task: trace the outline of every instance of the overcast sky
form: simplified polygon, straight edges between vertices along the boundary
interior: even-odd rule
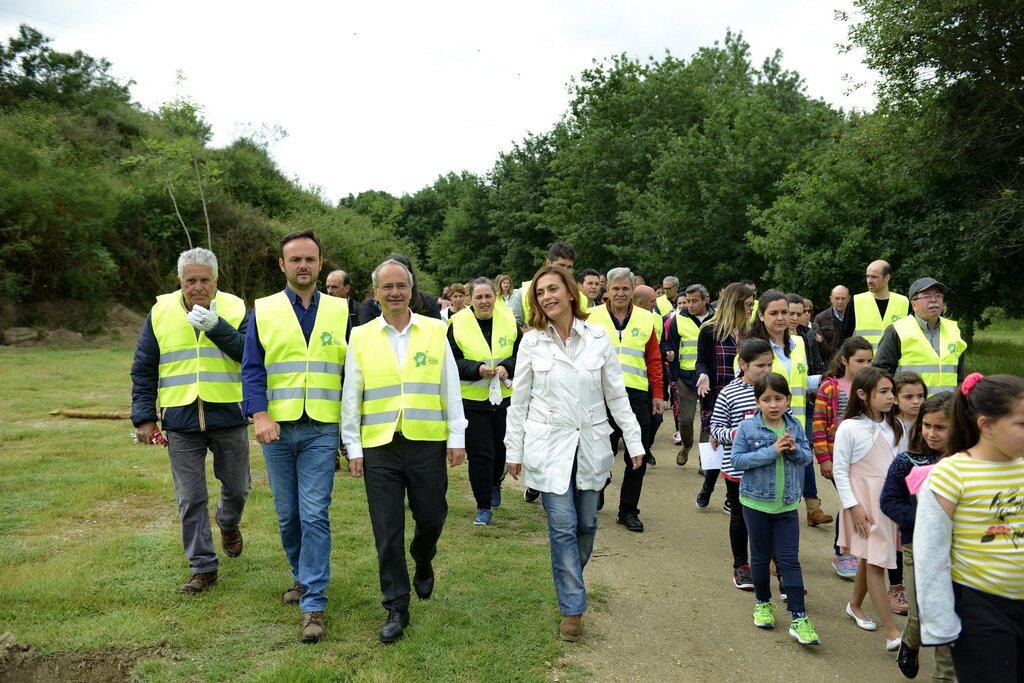
[[[871,85],[848,95],[844,74],[872,83],[860,53],[839,55],[835,45],[846,40],[846,26],[833,18],[836,8],[852,13],[852,0],[630,0],[578,0],[348,2],[188,0],[0,0],[0,31],[5,42],[25,22],[53,38],[56,50],[80,50],[113,63],[115,76],[134,79],[133,99],[151,110],[183,93],[201,104],[215,134],[213,145],[224,146],[253,125],[282,126],[289,135],[269,148],[283,170],[306,186],[319,186],[330,201],[371,188],[398,194],[417,191],[448,171],[486,173],[501,152],[529,133],[548,131],[568,108],[567,84],[594,60],[622,53],[638,58],[662,57],[666,50],[682,59],[724,37],[727,29],[742,33],[751,46],[755,64],[781,48],[784,67],[802,74],[808,94],[844,109],[874,109]],[[188,79],[179,87],[175,76],[180,69]]]

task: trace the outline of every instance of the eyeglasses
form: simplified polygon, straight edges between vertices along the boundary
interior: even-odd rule
[[[923,294],[915,296],[912,300],[915,301],[919,300],[932,301],[944,301],[944,293],[937,293],[935,294]]]

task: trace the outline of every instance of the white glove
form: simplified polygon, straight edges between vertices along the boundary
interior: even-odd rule
[[[210,310],[198,305],[194,305],[192,309],[186,316],[187,320],[195,329],[207,332],[211,331],[217,324],[219,320],[216,310],[216,300],[211,301]]]
[[[490,381],[489,390],[489,402],[494,405],[500,405],[502,401],[501,387],[502,381],[497,375],[494,375]]]

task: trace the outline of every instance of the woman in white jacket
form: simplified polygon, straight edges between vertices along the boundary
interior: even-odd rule
[[[587,316],[578,303],[577,288],[570,271],[561,266],[545,266],[534,275],[535,290],[525,293],[529,297],[530,329],[520,342],[505,441],[509,473],[516,479],[524,473],[526,486],[541,492],[547,516],[554,583],[561,613],[560,636],[566,640],[577,640],[581,631],[581,618],[586,609],[586,592],[582,571],[590,557],[597,529],[597,501],[614,461],[609,438],[608,409],[622,430],[634,469],[639,467],[645,454],[639,426],[629,404],[618,360],[604,328],[584,322]]]

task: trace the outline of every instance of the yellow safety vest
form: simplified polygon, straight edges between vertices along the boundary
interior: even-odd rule
[[[413,313],[409,343],[403,367],[400,367],[384,330],[376,320],[355,328],[351,334],[352,350],[363,377],[362,410],[360,432],[362,447],[378,447],[391,442],[401,423],[400,431],[408,439],[418,441],[445,441],[448,436],[448,422],[441,400],[441,382],[447,347],[446,325],[442,322]]]
[[[633,306],[630,316],[621,332],[616,328],[607,305],[590,309],[589,321],[602,326],[607,330],[617,354],[626,387],[646,391],[649,387],[645,352],[647,344],[656,328],[655,315],[637,306]]]
[[[158,404],[162,408],[190,405],[198,398],[210,403],[239,403],[242,399],[240,364],[227,356],[202,332],[198,333],[187,320],[181,290],[158,296],[151,313],[151,323],[160,350],[158,372]],[[215,296],[219,316],[237,329],[245,316],[245,304],[240,298],[225,292],[218,291]]]
[[[905,296],[890,292],[884,315],[880,315],[875,299],[870,292],[864,292],[854,296],[854,308],[856,323],[856,328],[853,332],[854,336],[860,336],[868,340],[876,350],[885,329],[897,321],[908,316],[910,308],[909,299]]]
[[[936,353],[914,316],[909,316],[893,324],[895,331],[899,336],[901,345],[901,355],[897,371],[911,371],[919,374],[928,388],[928,397],[943,391],[954,391],[958,386],[957,368],[960,357],[967,348],[967,344],[962,338],[956,322],[945,318],[939,318],[939,347],[942,355]]]
[[[533,280],[522,282],[521,293],[521,299],[523,311],[523,322],[524,326],[529,326],[529,316],[530,314],[528,292],[533,289]],[[579,288],[577,293],[580,311],[588,311],[588,301],[582,290]]]
[[[785,366],[773,347],[773,364],[772,371],[786,377],[792,395],[790,408],[792,413],[802,426],[806,427],[806,395],[808,371],[806,351],[803,338],[797,334],[790,337],[795,343],[789,358],[791,371],[787,373]]]
[[[491,344],[489,348],[472,309],[464,309],[451,318],[451,323],[455,340],[466,359],[488,364],[492,370],[503,360],[511,357],[518,331],[514,317],[509,308],[493,310]],[[491,379],[461,380],[461,394],[464,399],[476,401],[488,401]],[[503,398],[510,396],[513,390],[502,383],[501,394]]]
[[[259,339],[265,351],[265,364],[267,375],[268,415],[276,422],[299,420],[304,413],[313,420],[330,423],[339,423],[341,404],[341,376],[347,351],[345,336],[348,320],[348,307],[345,299],[323,295],[318,297],[316,318],[308,345],[288,295],[282,292],[255,301],[255,313]]]
[[[697,341],[699,334],[699,326],[687,315],[676,313],[677,330],[680,336],[680,345],[677,353],[678,355],[679,365],[682,370],[695,370],[697,357]]]
[[[655,306],[657,314],[664,318],[668,316],[675,308],[674,304],[663,294],[656,299]]]

